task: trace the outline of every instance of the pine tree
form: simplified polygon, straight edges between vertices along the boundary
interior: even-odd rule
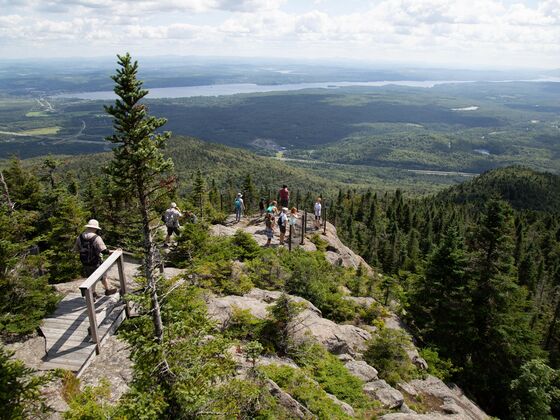
[[[447,232],[441,244],[433,250],[426,264],[425,275],[413,292],[411,308],[412,317],[417,326],[421,336],[426,343],[437,348],[444,357],[451,358],[456,365],[464,366],[467,357],[466,350],[473,334],[473,313],[469,285],[468,264],[468,256],[463,244],[463,238],[459,236],[456,228],[452,227]]]
[[[170,132],[156,133],[165,123],[166,119],[150,116],[147,112],[147,107],[140,102],[149,91],[142,89],[142,82],[137,79],[138,64],[128,54],[118,57],[118,63],[120,67],[112,78],[115,82],[114,91],[118,97],[114,105],[105,107],[106,112],[114,118],[113,126],[116,133],[106,139],[118,145],[113,150],[113,159],[108,168],[109,174],[119,188],[126,191],[133,191],[139,204],[139,213],[142,224],[144,258],[143,267],[150,297],[152,318],[156,342],[161,343],[163,338],[163,327],[157,290],[156,259],[157,251],[152,229],[152,222],[155,218],[154,211],[158,200],[164,191],[172,185],[174,179],[168,175],[173,168],[172,159],[165,159],[161,151],[170,136]]]
[[[511,207],[504,202],[496,200],[490,200],[475,231],[472,245],[474,253],[472,269],[473,276],[472,297],[475,310],[474,325],[476,332],[472,338],[470,351],[472,367],[465,370],[465,376],[470,386],[484,406],[498,415],[507,415],[504,403],[509,392],[509,383],[517,376],[519,367],[524,362],[539,356],[542,352],[538,348],[535,332],[530,329],[529,324],[530,313],[526,309],[527,300],[525,291],[517,285],[513,254],[514,248],[514,228]]]
[[[244,180],[242,188],[244,195],[245,212],[248,213],[252,210],[255,203],[256,188],[252,179],[251,174],[247,174]]]
[[[206,191],[205,184],[201,171],[198,169],[194,181],[193,189],[193,193],[194,205],[199,208],[201,219],[203,216],[204,196]]]

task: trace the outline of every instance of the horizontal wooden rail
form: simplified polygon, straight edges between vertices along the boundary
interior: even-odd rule
[[[123,254],[123,250],[116,250],[111,253],[111,255],[80,285],[80,289],[82,293],[82,296],[85,296],[85,290],[92,288],[97,282],[101,280],[106,271],[108,271],[111,267]]]
[[[82,295],[86,300],[86,304],[90,326],[90,335],[92,340],[96,345],[96,352],[99,353],[100,349],[99,345],[100,341],[100,338],[98,334],[98,326],[95,308],[95,301],[93,295],[96,285],[103,277],[108,270],[116,263],[118,264],[118,270],[120,286],[120,295],[122,296],[126,294],[126,281],[124,271],[124,254],[121,249],[117,249],[86,279],[79,287]],[[125,313],[128,318],[129,315],[129,310],[127,302],[125,305]]]

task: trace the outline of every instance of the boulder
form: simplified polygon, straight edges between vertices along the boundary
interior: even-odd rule
[[[455,385],[447,386],[442,380],[430,375],[425,379],[421,380],[419,379],[411,381],[407,384],[407,388],[412,387],[416,393],[433,400],[438,399],[442,402],[437,411],[443,414],[454,415],[459,419],[478,420],[488,419],[488,417],[478,406],[465,396],[461,389]],[[411,392],[407,391],[406,392],[413,395]]]
[[[374,381],[378,379],[378,371],[364,361],[349,360],[345,364],[345,366],[351,374],[357,377],[365,382],[369,382]]]
[[[363,389],[365,393],[380,401],[384,407],[390,409],[397,408],[401,407],[404,402],[404,398],[402,394],[397,390],[391,387],[386,381],[382,380],[377,380],[375,381],[369,382],[364,385]]]
[[[324,346],[332,353],[337,354],[347,354],[354,355],[357,353],[362,353],[366,348],[366,342],[371,338],[371,334],[364,329],[351,325],[339,325],[327,319],[323,318],[313,310],[305,310],[291,323],[294,336],[295,342],[302,342],[307,340],[311,337]]]

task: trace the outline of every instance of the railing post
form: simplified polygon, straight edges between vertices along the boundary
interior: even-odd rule
[[[302,235],[300,244],[303,245],[304,245],[304,240],[306,232],[307,218],[307,212],[305,209],[302,218],[302,230],[301,228]]]
[[[327,219],[327,207],[325,202],[324,218],[323,225],[324,223],[323,231],[323,235],[326,235]]]
[[[94,301],[93,294],[93,288],[86,289],[85,299],[86,297],[86,304],[90,326],[89,332],[92,340],[96,345],[96,354],[99,354],[99,344],[98,333],[97,320]]]
[[[124,254],[121,253],[121,254],[117,261],[118,271],[119,275],[120,291],[120,295],[122,299],[127,292],[127,289],[126,280],[124,272]],[[130,310],[128,302],[125,301],[125,313],[127,318],[131,317],[130,316]]]
[[[288,247],[289,251],[291,251],[292,247],[292,238],[293,226],[294,225],[290,224],[289,229]]]

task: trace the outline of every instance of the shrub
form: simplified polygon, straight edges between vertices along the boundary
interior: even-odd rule
[[[111,405],[106,402],[110,396],[110,389],[108,380],[104,378],[100,380],[100,385],[94,387],[90,386],[86,386],[83,391],[76,394],[68,401],[69,409],[63,414],[64,420],[93,420],[110,418],[114,409]]]
[[[231,243],[235,248],[236,257],[241,261],[249,260],[253,259],[259,255],[261,251],[261,248],[251,235],[241,230],[237,230],[233,237],[231,239]]]
[[[461,371],[461,368],[457,368],[453,366],[452,362],[448,359],[444,359],[440,357],[436,349],[430,348],[429,347],[420,350],[420,354],[423,359],[427,362],[428,366],[427,373],[437,377],[444,381],[448,381],[457,373]]]
[[[395,385],[399,382],[409,380],[416,374],[416,367],[411,363],[406,351],[412,346],[410,339],[406,333],[400,330],[395,330],[383,327],[378,330],[375,337],[371,340],[365,353],[364,358],[367,363],[375,367],[379,372],[379,376],[390,384]]]
[[[232,317],[228,320],[225,333],[227,337],[243,340],[253,340],[259,337],[264,323],[265,322],[252,315],[250,310],[244,310],[234,306],[232,309]]]
[[[13,419],[40,418],[46,415],[50,410],[46,403],[46,398],[41,392],[42,387],[49,383],[53,378],[52,374],[37,375],[35,370],[27,367],[22,361],[10,359],[14,353],[0,346],[0,417],[8,419]]]
[[[329,398],[324,390],[318,384],[304,374],[302,370],[286,366],[267,365],[260,368],[265,374],[293,397],[308,408],[309,410],[321,419],[350,419],[351,417],[344,413],[340,407]]]
[[[372,402],[362,391],[363,383],[360,379],[350,374],[342,362],[335,356],[331,354],[321,346],[317,344],[313,344],[302,352],[298,352],[303,356],[295,359],[313,379],[319,383],[324,390],[356,408],[365,408],[370,407]]]
[[[304,308],[303,304],[292,301],[286,294],[282,294],[274,304],[266,309],[269,311],[269,317],[262,329],[262,334],[261,338],[265,345],[270,343],[280,354],[289,354],[295,347],[292,339],[293,333],[293,321]]]

